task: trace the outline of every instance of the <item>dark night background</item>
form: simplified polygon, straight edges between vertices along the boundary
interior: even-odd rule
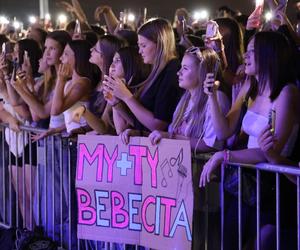
[[[117,15],[121,9],[128,8],[135,12],[138,12],[140,8],[147,7],[148,9],[148,15],[153,16],[160,16],[172,19],[175,9],[184,6],[190,11],[201,8],[206,8],[210,11],[211,15],[215,15],[214,11],[221,5],[228,5],[233,9],[237,9],[246,14],[250,14],[255,4],[255,0],[228,0],[224,1],[220,0],[208,0],[198,1],[192,0],[188,1],[184,0],[129,0],[125,1],[117,0],[79,0],[91,23],[93,23],[93,12],[98,5],[108,4],[113,7],[113,9]],[[28,20],[28,16],[31,14],[35,15],[39,15],[39,0],[0,0],[0,15],[4,14],[11,17],[17,17],[26,24]],[[56,5],[57,0],[49,0],[49,8],[53,18],[55,18],[60,11]],[[295,11],[293,7],[297,0],[289,0],[288,14],[291,19],[295,19]]]

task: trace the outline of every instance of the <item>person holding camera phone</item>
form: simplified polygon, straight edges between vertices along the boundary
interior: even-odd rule
[[[181,63],[181,68],[178,72],[179,82],[179,86],[186,90],[179,102],[174,113],[172,123],[169,125],[168,132],[155,130],[148,136],[153,144],[158,144],[162,138],[186,139],[190,139],[192,149],[196,152],[208,152],[221,149],[223,148],[223,142],[218,140],[213,128],[210,113],[210,108],[207,101],[207,96],[204,92],[203,84],[208,74],[216,79],[217,75],[220,75],[219,58],[213,49],[207,49],[201,52],[199,47],[192,47],[187,49]],[[226,114],[230,107],[230,103],[225,94],[219,88],[217,92],[218,103],[222,113]]]
[[[112,81],[108,80],[105,84],[107,88],[111,89],[111,93],[116,97],[123,101],[129,109],[134,115],[134,129],[127,129],[123,131],[122,137],[124,141],[128,141],[130,136],[135,135],[141,135],[143,131],[166,130],[174,112],[181,95],[181,90],[179,89],[177,76],[176,74],[179,68],[179,62],[176,56],[175,39],[171,24],[165,19],[157,18],[148,21],[139,28],[138,33],[138,41],[139,51],[145,64],[151,65],[151,71],[147,79],[138,85],[139,89],[136,94],[131,93],[129,89],[124,85],[116,84]],[[118,105],[115,107],[120,114],[124,109],[123,105]]]
[[[217,107],[217,102],[215,92],[208,89],[214,83],[208,78],[205,82],[205,91],[209,96],[209,101],[212,106],[212,119],[215,130],[219,139],[226,139],[233,135],[238,125],[244,101],[244,99],[248,100],[248,108],[242,120],[242,129],[249,137],[247,148],[240,150],[232,151],[226,150],[215,153],[211,159],[205,164],[200,179],[200,187],[203,187],[209,183],[213,172],[220,166],[223,161],[228,162],[238,162],[247,164],[254,164],[267,161],[268,160],[260,148],[258,142],[258,138],[261,132],[267,126],[269,119],[269,114],[272,109],[276,112],[274,135],[276,139],[272,148],[270,148],[269,154],[279,154],[285,156],[290,155],[295,145],[294,139],[297,135],[299,127],[299,92],[295,84],[295,76],[291,62],[289,58],[291,51],[288,41],[283,35],[275,32],[258,32],[248,45],[245,60],[245,72],[253,80],[245,82],[236,100],[227,116],[222,115]],[[261,228],[262,232],[268,233],[267,225],[274,224],[274,211],[268,210],[268,206],[273,200],[272,192],[269,192],[270,196],[261,200],[262,216]],[[255,236],[256,225],[251,218],[255,218],[255,207],[245,206],[244,210],[247,214],[245,221],[242,226],[244,231],[247,224],[248,228],[247,239],[244,232],[243,243]],[[225,244],[228,248],[224,249],[237,249],[237,243],[236,238],[237,234],[231,232],[225,235]],[[236,220],[228,217],[225,225],[232,230],[237,230]],[[237,207],[233,201],[228,209],[232,217],[232,211],[236,211]],[[238,198],[230,195],[232,201]]]

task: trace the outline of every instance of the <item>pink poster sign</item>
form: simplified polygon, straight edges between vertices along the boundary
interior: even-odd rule
[[[79,136],[78,143],[78,152],[76,178],[76,188],[78,207],[78,238],[111,242],[134,244],[157,249],[191,249],[192,233],[193,195],[191,167],[191,153],[189,141],[163,139],[159,145],[153,146],[147,137],[132,137],[128,145],[123,144],[117,136]]]

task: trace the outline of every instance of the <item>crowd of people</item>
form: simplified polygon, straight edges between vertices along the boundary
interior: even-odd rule
[[[200,188],[206,187],[214,178],[223,162],[235,162],[249,164],[265,162],[297,166],[300,159],[296,148],[299,143],[300,102],[300,35],[285,13],[286,3],[269,0],[265,3],[273,12],[275,17],[266,23],[262,18],[262,5],[258,5],[250,16],[238,14],[226,7],[219,8],[220,16],[204,23],[192,22],[188,12],[184,9],[177,9],[173,25],[165,18],[150,18],[139,23],[137,27],[118,19],[109,5],[96,8],[95,17],[98,22],[104,16],[106,30],[90,24],[78,8],[71,8],[77,19],[70,22],[65,28],[49,32],[41,24],[29,26],[27,37],[20,40],[12,40],[8,34],[0,34],[1,53],[0,60],[0,121],[9,124],[9,129],[1,134],[5,143],[4,147],[9,148],[12,160],[11,164],[17,167],[25,163],[33,165],[41,164],[35,156],[39,149],[45,147],[42,143],[52,144],[48,136],[65,133],[73,140],[79,134],[118,135],[126,145],[132,136],[147,136],[154,146],[163,138],[189,140],[194,153],[215,153],[204,166],[198,179]],[[297,238],[296,197],[286,195],[296,191],[295,178],[282,176],[281,191],[281,229],[283,249],[296,249]],[[275,249],[275,231],[276,219],[273,187],[274,181],[270,174],[264,174],[261,179],[263,183],[261,225],[262,249]],[[225,188],[226,197],[225,212],[224,249],[238,249],[237,196]],[[246,201],[243,207],[243,246],[254,250],[256,231],[255,217],[257,208]],[[43,132],[32,135],[27,144],[16,145],[16,141],[8,138],[17,138],[20,133],[20,124],[45,129]],[[40,176],[49,176],[49,183],[59,182],[60,165],[58,161],[53,174],[51,168],[40,172]],[[70,206],[69,201],[76,202],[76,197],[69,199],[68,180],[63,180],[65,210]],[[71,151],[72,182],[75,183],[76,155],[76,144]],[[33,199],[42,200],[52,195],[46,189]],[[61,222],[50,214],[41,218],[41,224],[45,225],[47,220]],[[47,147],[48,155],[58,154],[60,145],[54,141],[55,150]],[[54,192],[59,195],[59,185],[55,185]],[[34,148],[29,158],[29,143]],[[59,214],[59,207],[55,205],[54,209]],[[27,211],[21,211],[23,216]]]

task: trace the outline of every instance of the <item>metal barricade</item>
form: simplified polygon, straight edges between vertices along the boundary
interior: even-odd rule
[[[30,139],[33,134],[46,132],[45,130],[24,126],[20,126],[20,133],[10,132],[6,124],[0,124],[0,156],[0,178],[1,182],[0,189],[0,226],[6,228],[11,228],[28,229],[33,231],[38,227],[43,228],[44,235],[55,241],[61,249],[70,249],[74,250],[79,249],[103,249],[107,250],[112,249],[125,249],[125,244],[120,244],[87,240],[81,240],[77,239],[77,217],[75,189],[75,178],[77,146],[77,142],[71,138],[55,135],[44,138],[35,143]],[[136,250],[139,246],[131,246]]]
[[[44,130],[24,126],[20,127],[21,131],[17,134],[9,133],[6,125],[0,123],[0,145],[1,149],[0,168],[0,226],[8,228],[26,228],[33,230],[38,226],[44,228],[45,234],[58,243],[60,247],[67,249],[125,249],[125,244],[108,243],[86,240],[78,240],[76,233],[76,215],[75,178],[77,145],[76,141],[57,135],[44,138],[33,144],[30,138],[33,133],[40,133]],[[200,206],[194,209],[194,222],[193,249],[203,249],[208,250],[223,249],[224,237],[224,208],[225,204],[224,187],[224,172],[225,166],[221,167],[221,174],[218,181],[207,185],[209,186],[201,191],[198,187],[199,178],[203,164],[210,158],[212,154],[202,154],[192,158],[194,188],[195,192],[195,198]],[[256,170],[256,188],[257,192],[256,201],[256,235],[255,239],[256,249],[261,249],[261,187],[261,171],[272,172],[276,177],[276,249],[280,249],[281,240],[280,209],[280,194],[279,190],[281,185],[280,176],[285,175],[291,175],[296,176],[297,194],[297,229],[298,249],[300,249],[300,234],[299,230],[300,224],[300,169],[287,166],[279,166],[268,164],[249,165],[230,163],[231,167],[237,168],[238,174],[238,193],[237,197],[238,205],[238,249],[243,249],[242,220],[243,201],[242,192],[242,177],[244,169],[248,168]]]
[[[238,248],[239,250],[243,249],[243,240],[242,229],[243,223],[242,210],[245,205],[243,198],[243,192],[242,188],[244,179],[242,177],[244,171],[248,171],[245,169],[253,169],[256,173],[256,202],[255,206],[256,214],[256,235],[253,243],[255,244],[255,249],[265,249],[262,245],[267,243],[262,240],[267,240],[262,237],[263,228],[261,223],[262,219],[262,200],[264,197],[261,195],[267,191],[263,189],[262,174],[267,172],[275,177],[275,193],[274,195],[276,204],[274,208],[271,209],[272,213],[275,209],[275,214],[272,215],[275,217],[275,223],[267,226],[275,227],[275,233],[271,234],[271,238],[267,239],[274,239],[275,247],[271,249],[300,249],[300,221],[299,217],[300,213],[300,195],[300,180],[299,182],[300,174],[300,169],[295,167],[282,165],[274,165],[265,163],[261,163],[256,165],[232,163],[228,163],[228,166],[237,168],[238,176],[238,194],[237,198],[238,206]],[[297,192],[296,197],[293,197],[296,201],[297,210],[293,216],[292,206],[289,216],[297,217],[297,228],[291,228],[283,229],[280,216],[285,215],[281,213],[281,200],[292,194],[290,193],[280,193],[281,188],[283,188],[282,182],[286,183],[293,188],[294,187]],[[282,242],[282,237],[286,235],[281,232],[286,229],[289,234],[295,233],[294,238],[296,245],[293,245],[293,235],[290,235],[288,242],[292,246],[286,246],[282,247],[282,244],[288,241]],[[221,196],[222,206],[224,208],[224,187],[222,184]],[[221,225],[222,229],[222,236],[224,233],[224,209],[222,210],[222,221]],[[227,166],[223,165],[222,168],[222,179],[224,182],[224,172]],[[292,180],[282,179],[279,177],[286,178],[289,176],[289,179],[294,179],[295,184],[292,185]],[[223,248],[224,238],[222,237],[222,250]]]

